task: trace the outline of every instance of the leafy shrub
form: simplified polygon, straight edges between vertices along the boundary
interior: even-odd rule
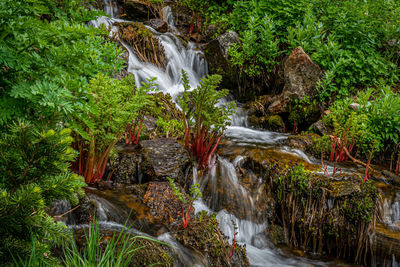
[[[148,95],[145,94],[155,85],[151,80],[149,83],[143,83],[142,87],[136,88],[134,80],[132,76],[119,80],[100,74],[90,81],[87,90],[89,92],[88,101],[89,110],[85,109],[75,115],[75,119],[70,121],[70,126],[74,130],[76,138],[75,143],[75,147],[80,153],[74,167],[79,174],[84,176],[87,183],[92,183],[100,181],[104,173],[105,167],[111,150],[122,136],[129,124],[139,115],[139,111],[148,104]]]
[[[384,86],[379,90],[370,88],[363,92],[360,92],[356,99],[348,98],[338,101],[330,108],[331,113],[323,118],[324,123],[335,128],[335,134],[339,137],[344,138],[343,133],[349,132],[347,136],[354,136],[357,140],[357,142],[360,147],[360,152],[367,158],[373,152],[383,153],[388,151],[393,153],[399,141],[400,133],[400,94],[394,93],[389,86]],[[361,106],[355,111],[350,108],[350,104],[354,102]]]
[[[81,106],[86,105],[86,96],[83,90],[90,78],[101,72],[110,74],[119,71],[123,65],[123,60],[117,57],[123,52],[116,44],[108,40],[108,32],[103,29],[98,29],[86,25],[87,20],[94,19],[99,12],[86,9],[84,1],[56,1],[48,0],[16,1],[6,0],[0,2],[0,27],[2,31],[0,38],[0,88],[0,124],[4,125],[18,118],[47,121],[62,118],[66,115],[70,115]]]
[[[208,76],[202,79],[199,86],[189,92],[190,88],[188,77],[184,70],[182,70],[182,78],[184,85],[184,92],[182,97],[179,97],[178,102],[182,109],[185,117],[184,120],[185,132],[184,139],[186,148],[196,157],[200,168],[207,167],[211,157],[216,149],[225,130],[230,124],[230,117],[236,108],[236,104],[232,101],[226,105],[221,105],[217,106],[218,102],[228,94],[228,90],[215,91],[221,80],[221,75],[214,75]]]
[[[50,243],[58,244],[68,237],[64,224],[54,222],[52,218],[46,214],[45,209],[51,202],[58,200],[69,200],[73,205],[77,204],[79,195],[84,193],[81,188],[85,185],[81,177],[69,171],[70,163],[75,157],[75,152],[70,146],[73,140],[69,129],[57,130],[42,128],[35,128],[30,122],[20,122],[11,126],[8,133],[2,134],[0,142],[0,234],[2,241],[0,245],[0,261],[5,262],[10,261],[10,252],[16,257],[23,258],[32,251],[32,242],[36,244],[36,252],[41,255],[49,252]]]
[[[252,77],[261,76],[270,71],[272,66],[278,62],[274,61],[279,54],[278,45],[278,40],[275,36],[275,23],[267,17],[261,18],[251,16],[247,24],[247,28],[243,33],[241,40],[243,44],[242,46],[235,44],[230,48],[229,53],[233,65],[238,67],[241,72],[244,71],[247,76]]]

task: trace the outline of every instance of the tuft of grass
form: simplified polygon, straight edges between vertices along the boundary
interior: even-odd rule
[[[64,262],[65,266],[81,267],[94,266],[111,267],[128,266],[133,259],[137,251],[143,248],[139,240],[147,240],[159,243],[165,245],[169,245],[145,236],[133,236],[125,226],[123,228],[121,232],[113,234],[112,238],[108,240],[102,240],[100,235],[98,223],[95,220],[92,224],[86,237],[86,243],[83,249],[79,249],[75,241],[71,242],[70,246],[65,246],[63,250],[64,252]]]

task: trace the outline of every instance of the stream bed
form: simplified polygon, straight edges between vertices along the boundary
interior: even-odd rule
[[[264,204],[269,202],[265,195],[265,184],[262,178],[253,173],[248,174],[245,180],[239,174],[241,163],[251,153],[264,157],[292,158],[305,164],[314,165],[316,170],[322,173],[319,160],[308,156],[303,151],[291,148],[284,144],[289,135],[275,132],[251,128],[248,126],[246,113],[239,106],[236,115],[232,116],[232,124],[225,132],[226,139],[220,146],[215,163],[208,171],[199,176],[196,167],[191,168],[194,183],[199,183],[203,197],[195,202],[195,214],[204,211],[210,214],[215,212],[221,232],[232,242],[234,237],[234,223],[237,227],[237,234],[235,238],[238,243],[246,246],[247,255],[251,266],[353,266],[336,259],[315,257],[287,247],[274,245],[268,235],[268,211],[272,209]],[[85,191],[91,203],[94,203],[101,229],[110,230],[121,230],[126,223],[133,226],[131,231],[163,241],[171,245],[176,266],[207,266],[207,264],[198,252],[185,247],[172,237],[164,227],[155,223],[147,207],[142,204],[138,196],[118,190],[104,190],[88,187]],[[164,14],[169,25],[170,32],[160,33],[147,26],[157,37],[164,48],[166,59],[165,70],[148,63],[141,62],[129,46],[122,42],[129,53],[128,72],[134,75],[137,86],[151,77],[155,77],[160,91],[171,95],[173,100],[183,92],[181,77],[181,69],[187,71],[191,87],[195,87],[208,72],[208,68],[199,45],[193,42],[184,45],[176,35],[177,31],[174,25],[174,20],[170,7],[164,7]],[[382,217],[378,225],[380,231],[394,231],[395,235],[400,230],[400,190],[383,182],[377,182],[384,194],[382,201]],[[89,22],[96,27],[105,24],[112,32],[113,22],[126,22],[118,18],[118,9],[114,1],[104,1],[105,10],[110,17],[101,17],[96,21]],[[80,224],[69,214],[63,221],[71,228],[77,229],[90,227],[86,224]],[[351,173],[361,171],[353,166],[338,166],[342,171]],[[71,208],[65,203],[59,203],[57,213],[61,213]],[[384,266],[399,266],[399,259],[394,258],[386,262]],[[327,166],[330,172],[333,167]],[[135,216],[130,216],[133,210]]]

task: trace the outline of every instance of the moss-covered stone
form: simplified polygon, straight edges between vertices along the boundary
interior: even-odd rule
[[[325,252],[334,256],[349,257],[356,263],[362,263],[372,252],[373,241],[370,237],[374,235],[374,222],[377,212],[378,191],[370,182],[365,183],[358,177],[347,177],[346,180],[339,181],[305,170],[302,165],[292,167],[283,168],[275,166],[270,166],[274,171],[270,177],[273,189],[269,192],[276,195],[278,201],[277,210],[278,218],[284,229],[285,241],[288,245],[316,253]]]
[[[228,242],[227,238],[220,232],[218,222],[214,216],[207,215],[206,213],[200,213],[198,217],[190,223],[190,225],[186,229],[180,228],[176,229],[173,233],[174,237],[183,245],[194,249],[202,253],[208,262],[209,266],[250,266],[246,253],[246,248],[236,244],[235,252],[232,258],[228,258],[231,250],[231,246]]]
[[[150,266],[154,265],[159,266],[170,266],[170,267],[174,266],[174,258],[168,253],[167,249],[168,247],[159,243],[151,241],[144,239],[136,239],[135,242],[137,242],[140,249],[136,251],[134,256],[131,262],[130,266]]]

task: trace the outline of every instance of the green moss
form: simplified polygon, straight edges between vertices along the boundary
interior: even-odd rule
[[[283,130],[285,127],[285,125],[282,119],[279,115],[272,115],[267,117],[266,122],[268,129],[275,130]]]
[[[277,211],[278,216],[277,221],[283,222],[282,226],[287,234],[285,242],[290,245],[314,252],[320,253],[324,251],[330,253],[334,256],[350,255],[355,263],[360,263],[370,251],[372,245],[369,237],[374,231],[372,223],[377,212],[378,191],[370,182],[365,183],[358,177],[339,177],[343,180],[338,180],[305,170],[301,164],[290,167],[274,164],[269,167],[271,171],[269,175],[272,185],[270,193],[275,195],[278,200]],[[357,248],[361,248],[362,253],[357,253]]]
[[[221,232],[219,229],[219,224],[214,215],[207,215],[206,212],[201,212],[196,219],[191,222],[190,226],[184,229],[178,229],[174,234],[176,239],[185,246],[203,252],[210,266],[249,266],[245,248],[238,245],[236,245],[235,256],[231,258],[228,257],[231,247],[226,237]]]
[[[153,265],[160,266],[174,266],[174,260],[172,256],[167,252],[167,247],[161,244],[143,239],[139,241],[134,241],[139,243],[140,248],[136,251],[132,261],[133,266],[149,266]]]

